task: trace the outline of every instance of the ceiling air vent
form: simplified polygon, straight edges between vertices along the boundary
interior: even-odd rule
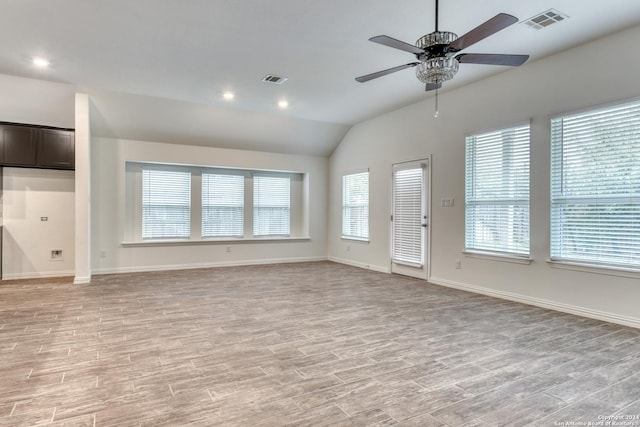
[[[281,77],[268,74],[262,79],[263,82],[277,84],[282,84],[288,79],[285,77]]]
[[[536,15],[522,22],[531,28],[538,30],[542,29],[557,22],[563,21],[568,18],[568,16],[554,9],[550,9],[542,13]]]

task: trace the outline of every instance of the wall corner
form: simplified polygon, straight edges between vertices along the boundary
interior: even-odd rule
[[[88,94],[76,93],[75,98],[75,278],[74,283],[87,283],[91,277],[91,267],[90,240],[91,236],[90,209],[91,193],[90,130],[90,102]]]

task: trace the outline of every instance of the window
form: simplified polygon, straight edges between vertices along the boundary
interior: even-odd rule
[[[368,240],[369,236],[369,172],[362,172],[343,176],[343,205],[342,228],[342,238]]]
[[[244,232],[244,175],[238,175],[210,173],[202,172],[202,223],[201,234],[203,238],[222,237],[242,237]]]
[[[142,169],[142,239],[188,239],[190,235],[191,174],[187,172],[166,170]]]
[[[212,244],[228,241],[260,239],[266,237],[274,240],[309,239],[309,204],[315,202],[309,197],[310,184],[308,174],[302,172],[274,171],[217,167],[213,166],[158,164],[146,162],[126,161],[125,166],[126,173],[124,205],[126,210],[123,243],[128,245],[147,244],[163,240],[163,244],[180,244],[208,241]]]
[[[529,200],[530,136],[529,125],[525,125],[466,137],[465,240],[466,249],[472,251],[494,252],[518,256],[529,256]]]
[[[392,233],[392,261],[396,264],[401,264],[421,268],[424,264],[424,243],[426,228],[421,225],[426,222],[425,190],[424,186],[426,164],[412,162],[394,165],[392,179],[393,202]]]
[[[254,236],[288,236],[290,233],[290,205],[291,179],[287,176],[276,176],[254,175],[254,201],[253,224],[253,232]]]
[[[551,259],[640,269],[640,101],[551,119]]]

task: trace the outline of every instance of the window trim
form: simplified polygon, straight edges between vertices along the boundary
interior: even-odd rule
[[[206,244],[210,245],[227,244],[283,242],[299,242],[310,241],[309,206],[311,199],[309,195],[310,185],[310,173],[301,171],[246,168],[190,164],[174,164],[161,162],[126,160],[122,198],[125,220],[120,243],[122,247],[199,245]],[[164,239],[142,240],[142,168],[153,168],[191,171],[191,233],[188,239]],[[201,201],[202,184],[201,176],[203,172],[214,173],[243,174],[245,178],[244,233],[242,237],[201,237],[202,210]],[[253,177],[255,173],[263,175],[279,176],[288,175],[291,183],[290,204],[290,236],[253,236]]]
[[[551,268],[562,269],[566,270],[613,276],[640,279],[640,269],[627,268],[623,267],[614,267],[609,265],[599,264],[591,264],[587,263],[563,260],[554,260],[549,258],[545,261]]]
[[[266,172],[254,171],[252,174],[252,197],[251,210],[253,214],[251,219],[252,221],[251,227],[252,233],[252,237],[256,239],[280,237],[287,238],[291,236],[292,220],[291,192],[292,184],[292,180],[290,175],[280,174],[275,174],[272,172]],[[288,192],[287,219],[287,233],[280,233],[256,234],[256,209],[261,208],[256,206],[256,178],[285,178],[287,179],[289,194]]]
[[[243,238],[231,239],[227,238],[213,239],[189,240],[173,240],[133,241],[123,241],[120,243],[122,247],[143,247],[166,246],[180,246],[203,245],[221,245],[235,243],[233,244],[254,243],[266,243],[289,242],[309,242],[313,240],[310,236],[282,237],[272,237],[258,238]]]
[[[515,254],[508,253],[488,252],[479,251],[471,250],[462,251],[463,255],[468,258],[473,258],[489,260],[519,264],[524,264],[528,265],[532,263],[534,259],[529,256],[519,256]]]
[[[349,241],[369,243],[370,241],[370,212],[371,214],[370,205],[370,178],[371,176],[369,167],[362,169],[357,169],[344,172],[341,176],[341,215],[340,213],[341,221],[341,233],[340,240]],[[353,175],[363,174],[367,173],[367,227],[367,237],[344,235],[344,224],[345,216],[344,218],[345,206],[344,202],[345,182],[345,177]]]
[[[563,256],[553,254],[554,244],[554,228],[559,228],[562,224],[554,222],[554,201],[565,206],[579,202],[586,204],[598,201],[607,200],[611,203],[626,202],[631,199],[638,199],[633,193],[625,193],[621,194],[613,193],[590,195],[559,195],[554,198],[554,121],[560,121],[576,117],[609,113],[613,110],[627,107],[634,103],[633,108],[640,109],[640,97],[631,97],[578,109],[567,111],[549,116],[550,147],[549,158],[550,173],[549,192],[549,257],[546,262],[553,268],[562,268],[570,270],[604,274],[627,277],[640,277],[640,264],[630,264],[612,261],[605,261]],[[564,147],[559,154],[564,157]],[[562,245],[559,238],[556,245]],[[564,143],[563,138],[559,143]],[[563,185],[564,179],[559,185]],[[640,124],[640,120],[636,123]]]
[[[200,211],[200,222],[201,226],[200,233],[200,239],[205,240],[226,238],[230,239],[239,239],[244,237],[245,226],[244,222],[246,218],[245,211],[245,199],[244,195],[246,184],[246,173],[239,171],[226,171],[218,169],[214,170],[207,168],[202,168],[200,175],[201,182],[200,189],[200,198],[201,202]],[[230,176],[238,178],[241,178],[241,204],[239,207],[242,211],[242,217],[240,220],[240,228],[241,234],[232,234],[204,235],[205,223],[205,218],[204,214],[205,206],[204,200],[205,196],[203,175],[218,176]],[[213,205],[209,204],[206,206],[209,207]]]
[[[155,189],[157,190],[149,192],[149,197],[153,198],[158,197],[167,201],[164,191],[156,186],[152,177],[159,178],[155,173],[163,174],[161,173],[171,174],[170,181],[164,181],[165,185],[172,185],[178,181],[182,184],[187,184],[186,192],[182,192],[176,193],[179,197],[181,205],[171,204],[172,205],[163,204],[162,206],[169,206],[186,208],[186,222],[169,222],[169,224],[177,225],[184,228],[185,234],[190,237],[191,233],[191,220],[193,205],[191,195],[193,177],[192,171],[180,168],[170,169],[166,168],[146,167],[142,167],[140,171],[141,173],[141,194],[140,198],[141,210],[141,221],[140,225],[141,233],[141,238],[143,241],[164,240],[180,240],[185,238],[183,236],[169,235],[153,236],[157,231],[157,227],[159,223],[149,218],[155,216],[151,213],[157,210],[158,204],[150,204],[151,208],[149,214],[145,214],[145,205],[148,200],[145,196],[145,191]],[[145,238],[145,230],[148,230],[153,235]],[[148,228],[145,225],[145,219],[149,219]],[[149,179],[144,178],[149,175]],[[183,175],[179,178],[177,175]],[[173,197],[171,200],[176,201]],[[162,224],[159,228],[163,228]]]
[[[464,249],[462,252],[465,256],[470,257],[489,259],[528,264],[532,262],[531,253],[531,151],[531,120],[529,120],[507,125],[501,126],[465,134],[465,189],[464,212]],[[528,128],[528,165],[529,173],[527,178],[529,190],[527,198],[493,198],[493,202],[515,203],[527,201],[529,216],[528,226],[529,241],[526,253],[512,252],[498,249],[494,250],[474,247],[467,247],[467,235],[468,231],[467,226],[468,209],[469,205],[475,203],[467,201],[467,187],[469,184],[467,178],[467,160],[468,152],[467,150],[469,138],[517,129],[524,127]]]

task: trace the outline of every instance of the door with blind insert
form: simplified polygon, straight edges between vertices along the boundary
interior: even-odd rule
[[[429,225],[429,188],[428,175],[429,160],[424,160],[401,163],[393,165],[392,186],[391,244],[391,272],[423,279],[428,279],[428,247]]]

